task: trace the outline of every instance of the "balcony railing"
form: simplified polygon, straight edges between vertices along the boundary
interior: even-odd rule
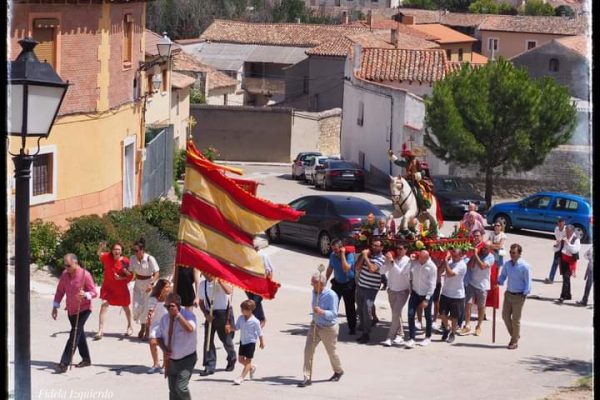
[[[285,80],[282,78],[273,78],[251,77],[244,77],[242,81],[242,88],[248,92],[254,94],[285,94]]]

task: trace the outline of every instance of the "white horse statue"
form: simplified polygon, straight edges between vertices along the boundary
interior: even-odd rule
[[[416,217],[422,219],[418,217],[424,216],[428,220],[430,225],[435,224],[436,231],[439,225],[436,217],[438,205],[436,197],[432,196],[431,206],[427,210],[420,213],[417,204],[417,199],[414,190],[405,178],[390,176],[390,191],[394,208],[393,215],[395,219],[400,219],[400,221],[396,226],[399,232],[407,230],[407,223]]]

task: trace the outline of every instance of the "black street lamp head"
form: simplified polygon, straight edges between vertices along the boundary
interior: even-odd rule
[[[66,93],[69,83],[63,81],[48,62],[40,62],[35,54],[34,49],[38,42],[30,38],[26,38],[19,41],[22,51],[15,60],[10,62],[8,82],[8,110],[7,133],[12,136],[21,136],[24,148],[26,137],[48,137]]]

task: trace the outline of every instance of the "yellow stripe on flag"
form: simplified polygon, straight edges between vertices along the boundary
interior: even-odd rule
[[[231,198],[229,194],[213,183],[193,168],[187,166],[185,176],[185,182],[184,186],[186,190],[191,192],[202,199],[216,206],[227,220],[249,234],[259,234],[277,223],[277,220],[268,219],[242,207]]]
[[[196,248],[207,252],[225,261],[235,265],[245,270],[246,272],[262,276],[265,274],[265,268],[261,258],[255,250],[251,247],[236,243],[225,237],[184,216],[181,216],[178,236],[178,240],[185,242]]]

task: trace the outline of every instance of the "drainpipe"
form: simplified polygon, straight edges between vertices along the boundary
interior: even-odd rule
[[[389,150],[393,150],[392,146],[393,140],[393,121],[394,103],[394,99],[393,95],[387,95],[390,99],[391,103],[390,112],[390,121],[389,142]],[[392,162],[393,161],[389,160],[389,175],[392,175]]]

